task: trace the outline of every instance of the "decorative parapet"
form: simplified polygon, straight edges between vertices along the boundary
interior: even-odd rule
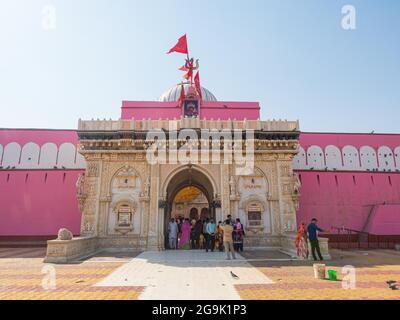
[[[111,120],[101,119],[83,120],[79,119],[78,126],[78,131],[116,131],[127,130],[144,131],[160,129],[167,130],[178,130],[186,128],[209,129],[215,129],[220,130],[227,129],[232,130],[237,129],[244,130],[279,131],[299,131],[299,121],[275,120],[276,119],[266,121],[256,120],[220,120],[192,118],[182,118],[180,119],[162,119],[156,120],[148,119],[136,120],[138,119],[124,120]]]

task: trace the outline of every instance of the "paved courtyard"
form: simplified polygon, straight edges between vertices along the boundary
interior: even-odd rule
[[[183,299],[367,299],[400,299],[400,290],[390,290],[385,281],[392,280],[400,281],[400,253],[391,250],[369,251],[347,251],[331,250],[332,260],[326,262],[327,268],[337,270],[338,281],[320,280],[314,279],[312,261],[294,261],[279,252],[258,250],[244,252],[234,261],[226,261],[223,253],[207,253],[200,251],[176,251],[129,253],[103,253],[86,260],[66,265],[43,264],[45,248],[0,248],[0,299]],[[342,288],[342,266],[351,265],[355,267],[355,289],[346,289]]]

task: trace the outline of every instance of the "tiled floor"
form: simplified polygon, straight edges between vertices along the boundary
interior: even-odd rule
[[[126,286],[122,287],[117,286],[100,288],[93,285],[115,270],[126,262],[119,258],[114,261],[110,259],[103,259],[107,261],[98,261],[90,259],[82,263],[66,265],[43,264],[43,258],[45,254],[45,249],[39,248],[8,249],[0,248],[0,299],[61,299],[65,300],[72,299],[137,299],[144,288],[139,286],[131,287]],[[55,276],[55,287],[53,287],[52,277],[53,273]]]
[[[131,254],[103,254],[75,264],[63,265],[43,264],[44,248],[0,248],[0,299],[150,299],[154,298],[199,299],[205,298],[212,299],[218,298],[227,299],[239,298],[244,299],[400,299],[400,290],[390,290],[385,281],[392,280],[400,281],[400,253],[388,250],[374,251],[331,251],[333,259],[325,262],[328,268],[337,270],[338,281],[319,280],[314,279],[312,261],[285,261],[280,254],[263,251],[245,251],[242,255],[242,259],[235,261],[224,261],[224,254],[215,253],[171,251],[156,253],[146,252],[136,257]],[[351,265],[355,267],[355,289],[343,289],[342,284],[342,266]],[[230,271],[239,276],[238,280],[231,276]],[[55,275],[55,287],[53,287],[52,276]]]

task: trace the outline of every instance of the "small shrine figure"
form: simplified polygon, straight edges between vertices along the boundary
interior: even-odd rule
[[[294,187],[293,185],[294,190],[293,190],[295,194],[299,194],[300,190],[301,184],[300,180],[297,174],[295,173],[293,173],[293,177],[295,181],[294,182]]]
[[[79,175],[77,180],[76,185],[77,194],[79,195],[83,195],[84,194],[84,190],[85,174],[83,173]]]
[[[185,65],[180,68],[181,71],[186,71],[186,73],[183,77],[187,80],[191,82],[189,83],[192,84],[193,82],[193,71],[197,70],[199,67],[199,63],[197,58],[196,61],[196,66],[194,63],[194,59],[192,58],[187,58],[185,61]]]
[[[143,194],[144,197],[148,197],[150,194],[150,181],[149,177],[147,177],[144,183]]]

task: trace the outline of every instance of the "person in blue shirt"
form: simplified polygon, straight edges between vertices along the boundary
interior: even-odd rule
[[[317,226],[317,219],[313,218],[307,228],[308,233],[308,237],[310,242],[312,254],[314,261],[317,261],[315,251],[317,251],[318,257],[322,262],[323,258],[320,251],[319,243],[317,233],[317,231],[324,232],[324,230],[323,230]]]
[[[216,224],[215,224],[213,219],[210,219],[208,223],[207,222],[205,230],[206,246],[206,252],[211,249],[212,253],[214,251],[215,245],[215,244]]]

